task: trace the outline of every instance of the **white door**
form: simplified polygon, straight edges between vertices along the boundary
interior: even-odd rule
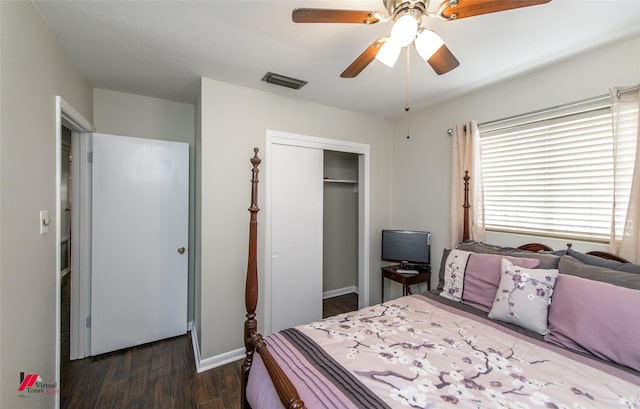
[[[272,259],[271,264],[271,295],[272,305],[271,314],[272,332],[322,318],[323,206],[323,149],[274,144],[271,153],[271,240]]]
[[[93,134],[91,315],[91,356],[186,333],[187,321],[187,291],[188,189],[188,144],[101,134]]]

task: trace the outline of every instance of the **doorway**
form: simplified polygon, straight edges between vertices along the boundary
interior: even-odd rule
[[[63,177],[63,167],[69,164],[69,157],[73,153],[63,153],[63,139],[71,139],[68,142],[69,152],[73,150],[73,141],[79,132],[92,132],[93,126],[84,117],[60,96],[56,96],[56,122],[55,126],[56,144],[56,174],[55,181],[56,207],[54,219],[55,223],[55,248],[56,259],[54,269],[56,276],[56,303],[55,307],[56,313],[56,329],[57,335],[55,349],[56,383],[60,386],[61,360],[63,355],[62,346],[62,337],[73,332],[72,330],[62,329],[62,284],[63,270],[72,270],[74,264],[71,258],[71,233],[67,233],[66,223],[69,223],[69,230],[73,225],[71,221],[73,213],[64,211],[67,207],[62,201],[70,202],[68,194],[73,192],[72,183],[67,184],[66,192],[63,188],[63,178],[73,179],[73,171],[67,168],[70,172]],[[55,408],[60,408],[60,396],[56,393],[55,400]],[[73,338],[69,336],[70,353],[73,353]],[[72,318],[68,325],[70,329],[74,324]],[[68,247],[63,249],[63,242],[64,238]],[[71,137],[62,136],[64,128],[68,129],[64,133]],[[69,213],[67,219],[63,213]],[[70,279],[71,273],[65,274]],[[67,220],[63,224],[63,219]]]
[[[358,309],[358,249],[359,197],[358,185],[359,181],[358,168],[359,154],[324,150],[323,202],[322,285],[323,311],[323,318]]]
[[[65,373],[65,370],[71,362],[70,355],[70,341],[71,333],[70,329],[71,309],[71,282],[73,274],[71,270],[71,236],[72,200],[73,181],[72,174],[72,131],[63,124],[60,130],[61,136],[60,155],[60,168],[58,169],[60,176],[60,202],[59,204],[61,211],[59,215],[60,221],[60,272],[61,300],[60,309],[61,313],[60,320],[61,321],[60,338],[61,373]]]

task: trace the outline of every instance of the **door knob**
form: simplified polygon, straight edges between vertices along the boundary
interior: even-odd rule
[[[183,254],[185,251],[185,247],[179,247],[178,249],[178,253],[181,254]]]

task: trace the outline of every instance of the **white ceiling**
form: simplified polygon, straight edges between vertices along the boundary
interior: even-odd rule
[[[385,11],[382,0],[318,1],[314,0],[262,1],[50,1],[33,1],[77,66],[91,84],[96,87],[191,103],[195,102],[200,76],[347,109],[390,118],[403,115],[407,91],[406,58],[403,54],[393,70],[374,60],[356,79],[343,79],[338,76],[355,58],[377,38],[389,34],[391,23],[379,23],[371,26],[347,24],[296,24],[291,21],[291,9],[299,7],[337,8]],[[412,48],[411,57],[410,100],[413,109],[435,104],[497,81],[532,70],[595,47],[640,34],[640,0],[553,0],[547,4],[447,22],[425,18],[424,24],[440,34],[461,64],[458,68],[442,76],[437,76]],[[265,83],[260,80],[267,71],[306,80],[308,84],[300,90],[292,90]],[[440,1],[434,0],[429,9],[434,10]]]

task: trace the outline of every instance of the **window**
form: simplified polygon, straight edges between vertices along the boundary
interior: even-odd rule
[[[487,230],[501,231],[608,242],[610,236],[613,201],[614,168],[612,127],[609,97],[569,105],[509,120],[480,126],[480,137],[484,191],[485,221]],[[638,109],[624,113],[624,120],[629,130],[623,144],[624,162],[617,165],[626,171],[616,179],[630,191],[636,147],[636,136],[631,130],[637,128]],[[617,197],[618,207],[615,221],[623,223],[626,207],[620,208],[620,203],[628,203],[628,197]]]

